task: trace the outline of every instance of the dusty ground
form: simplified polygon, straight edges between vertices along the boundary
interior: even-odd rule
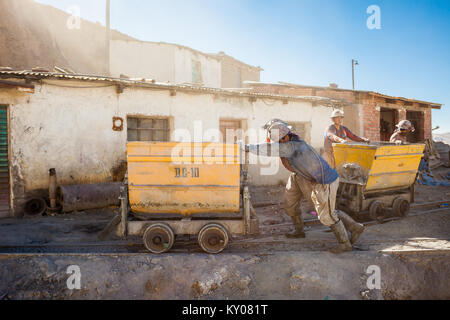
[[[202,253],[194,238],[179,237],[170,253],[155,255],[147,253],[140,238],[116,239],[112,237],[100,243],[97,239],[98,234],[118,209],[109,209],[60,215],[56,217],[27,218],[20,220],[8,219],[0,221],[0,298],[17,299],[102,299],[106,298],[139,299],[373,299],[450,299],[450,209],[445,205],[450,198],[450,187],[428,187],[419,185],[416,189],[416,205],[439,201],[445,204],[412,209],[408,218],[382,223],[368,225],[358,244],[361,249],[335,256],[326,250],[336,242],[327,228],[315,223],[307,227],[306,239],[286,239],[284,233],[293,229],[280,204],[266,205],[281,202],[284,187],[252,188],[252,199],[259,217],[261,233],[258,237],[233,239],[228,248],[220,255],[209,255]],[[79,265],[82,275],[82,290],[69,290],[66,285],[67,269],[71,265]],[[367,268],[373,264],[381,268],[381,288],[370,290],[367,286]],[[305,220],[312,221],[315,217],[305,213]]]

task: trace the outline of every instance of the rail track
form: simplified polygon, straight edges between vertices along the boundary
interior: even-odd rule
[[[259,254],[277,251],[286,251],[290,250],[305,251],[326,251],[328,246],[334,243],[334,239],[313,239],[309,238],[301,239],[288,239],[284,237],[284,230],[292,227],[291,223],[283,223],[259,227],[264,231],[262,235],[249,237],[240,237],[236,238],[231,241],[227,250],[228,253],[254,253]],[[143,245],[140,237],[133,237],[126,240],[117,240],[97,242],[77,243],[72,244],[64,243],[0,245],[0,254],[73,254],[77,255],[90,254],[103,254],[107,255],[126,254],[148,254]],[[446,201],[418,204],[411,207],[412,211],[407,217],[412,217],[424,215],[431,213],[450,211],[448,207],[437,207],[450,202]],[[171,253],[198,253],[202,252],[198,246],[196,240],[187,236],[176,241]],[[394,239],[370,239],[364,240],[363,245],[368,248],[379,246],[385,244],[406,243],[412,239],[406,238],[398,238]],[[305,220],[305,225],[308,226],[310,231],[319,232],[330,232],[328,227],[322,226],[317,219]],[[435,238],[419,238],[414,239],[422,243],[435,242]],[[384,224],[404,218],[398,217],[391,217],[382,222]],[[367,226],[379,224],[381,222],[371,221],[367,221],[362,223]],[[277,233],[270,233],[270,229],[277,229]],[[432,208],[424,211],[418,210],[428,208]],[[440,239],[446,241],[450,241],[450,239]],[[444,251],[448,250],[444,247]]]
[[[411,205],[411,211],[408,216],[410,217],[415,216],[426,214],[434,212],[438,212],[448,210],[450,211],[450,207],[440,207],[445,204],[449,204],[450,200],[442,201],[426,203]],[[366,226],[386,223],[392,221],[403,219],[403,217],[387,217],[383,222],[373,221],[366,221],[360,222]],[[293,225],[290,223],[286,223],[282,224],[275,224],[264,226],[260,226],[260,229],[267,229],[279,227],[288,227]],[[321,225],[320,221],[317,219],[304,220],[305,226],[312,226]],[[434,207],[438,207],[430,210],[422,211],[417,211],[418,209],[425,208],[432,208]],[[330,228],[323,227],[328,230]],[[269,204],[264,206],[270,206]]]

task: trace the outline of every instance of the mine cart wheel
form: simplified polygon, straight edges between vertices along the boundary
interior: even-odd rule
[[[28,200],[25,204],[25,206],[24,211],[26,215],[31,216],[40,216],[46,211],[47,207],[46,201],[42,198],[33,198],[35,199]]]
[[[163,253],[169,251],[173,245],[175,237],[173,232],[171,228],[167,225],[162,223],[158,223],[152,225],[148,227],[144,233],[143,238],[143,242],[146,248],[151,252],[157,254]]]
[[[223,226],[219,224],[208,224],[203,227],[200,231],[198,235],[198,242],[202,249],[207,253],[214,254],[219,253],[224,250],[228,243],[229,239],[227,230]]]
[[[399,197],[395,199],[393,203],[393,211],[395,215],[401,217],[405,217],[408,215],[410,207],[410,205],[409,201],[402,197]]]
[[[384,220],[386,213],[384,206],[384,205],[381,201],[377,200],[376,200],[372,202],[369,207],[369,215],[372,220],[377,220],[375,221],[381,222]]]

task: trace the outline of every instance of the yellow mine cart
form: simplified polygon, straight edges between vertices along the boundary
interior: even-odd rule
[[[333,144],[336,166],[340,179],[340,184],[337,196],[337,207],[357,218],[363,214],[368,213],[371,219],[382,221],[390,211],[398,216],[404,216],[408,214],[410,205],[414,200],[414,184],[416,180],[419,164],[423,156],[424,144],[410,144],[398,145],[380,142],[367,144],[361,143]]]
[[[142,235],[145,247],[152,253],[164,253],[172,247],[176,235],[198,235],[198,242],[204,251],[210,253],[220,253],[227,245],[231,235],[245,235],[258,233],[258,222],[251,204],[247,181],[248,154],[245,155],[245,162],[241,169],[240,146],[233,144],[203,143],[151,142],[129,142],[127,146],[127,161],[128,169],[126,181],[122,189],[122,218],[119,233],[123,236],[128,235]],[[130,212],[135,221],[128,221],[128,213]]]

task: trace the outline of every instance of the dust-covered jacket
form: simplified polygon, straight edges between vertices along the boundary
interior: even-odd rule
[[[295,173],[314,183],[325,184],[330,184],[335,181],[338,177],[337,171],[330,167],[328,163],[319,155],[317,151],[303,140],[297,136],[290,141],[282,143],[273,143],[251,144],[245,146],[245,149],[251,153],[262,156],[279,157],[286,161]]]

